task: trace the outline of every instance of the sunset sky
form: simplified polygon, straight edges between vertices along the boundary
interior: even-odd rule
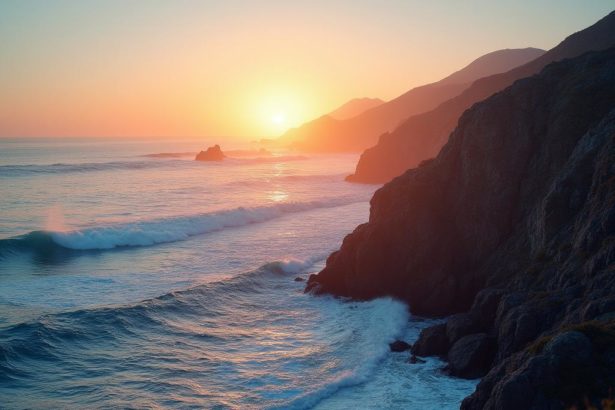
[[[178,136],[239,136],[249,138],[280,135],[284,130],[329,111],[353,97],[377,97],[388,100],[415,86],[439,79],[481,55],[497,49],[533,46],[547,49],[553,47],[567,35],[590,25],[613,9],[613,0],[545,1],[466,1],[432,2],[404,0],[354,1],[112,1],[4,1],[0,2],[0,137],[39,136],[109,136],[113,137]]]

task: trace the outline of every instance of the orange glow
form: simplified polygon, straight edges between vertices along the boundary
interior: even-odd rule
[[[97,136],[132,137],[172,136],[241,136],[249,139],[278,136],[289,128],[323,115],[355,97],[378,97],[388,101],[413,87],[443,78],[486,52],[508,47],[535,46],[548,49],[565,34],[586,26],[612,6],[586,7],[580,21],[578,6],[568,23],[545,31],[544,12],[529,13],[525,3],[493,16],[490,1],[483,7],[461,7],[452,14],[440,3],[428,6],[416,1],[395,1],[395,6],[350,2],[263,2],[194,2],[189,7],[183,2],[95,2],[41,3],[36,8],[26,2],[3,3],[0,20],[0,137],[39,136]],[[537,20],[520,32],[510,13]],[[485,36],[485,21],[502,33]]]

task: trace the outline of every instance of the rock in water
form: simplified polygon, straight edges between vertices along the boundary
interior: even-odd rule
[[[420,356],[444,356],[448,350],[449,345],[446,330],[446,324],[440,324],[434,326],[428,327],[422,330],[417,341],[414,344],[412,348],[412,354]]]
[[[398,340],[394,342],[389,344],[390,350],[393,352],[402,352],[408,350],[412,347],[411,345],[404,341]]]
[[[219,145],[215,145],[210,147],[205,151],[200,151],[196,156],[195,160],[200,161],[222,161],[226,157],[222,151]]]

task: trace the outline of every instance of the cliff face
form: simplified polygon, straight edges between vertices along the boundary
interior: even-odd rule
[[[459,95],[443,103],[432,111],[410,117],[391,133],[382,135],[376,145],[364,151],[357,165],[355,173],[346,179],[353,182],[374,183],[386,182],[410,168],[415,167],[422,161],[434,157],[446,142],[450,133],[455,127],[461,114],[475,103],[505,88],[517,80],[537,73],[549,63],[578,56],[588,51],[606,49],[615,45],[615,11],[592,26],[568,37],[557,46],[533,61],[504,73],[479,79]]]
[[[325,269],[309,279],[308,290],[366,299],[390,294],[408,302],[413,313],[431,316],[455,314],[443,328],[429,330],[424,338],[443,332],[446,344],[438,351],[423,350],[420,340],[415,353],[448,355],[452,375],[480,375],[491,368],[475,393],[462,404],[465,409],[494,408],[556,408],[584,397],[604,397],[615,381],[615,342],[604,345],[615,328],[615,283],[615,48],[550,65],[538,75],[521,81],[467,110],[439,156],[399,176],[376,192],[371,202],[370,220],[344,239],[341,249],[329,256]],[[586,352],[578,366],[565,361],[576,346]],[[467,362],[466,357],[480,358],[478,368]],[[576,333],[557,335],[573,326]],[[566,385],[582,386],[571,390]]]
[[[397,127],[401,122],[410,116],[431,110],[443,102],[457,95],[467,88],[471,82],[486,75],[502,72],[523,64],[543,54],[543,50],[527,48],[525,49],[510,49],[493,52],[479,58],[464,68],[437,82],[415,88],[388,102],[368,110],[355,117],[344,120],[337,120],[332,116],[326,115],[288,131],[276,141],[280,145],[289,146],[306,151],[326,152],[337,151],[361,151],[377,142],[378,136]]]

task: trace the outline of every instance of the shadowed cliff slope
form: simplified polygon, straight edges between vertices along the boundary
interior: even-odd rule
[[[287,132],[277,140],[278,144],[306,151],[361,151],[374,144],[382,133],[393,129],[409,116],[430,110],[466,89],[472,81],[487,75],[505,71],[530,61],[543,54],[544,50],[526,48],[500,50],[482,56],[461,70],[438,82],[415,88],[394,99],[346,120],[337,120],[330,115],[326,115]]]
[[[443,103],[433,110],[409,118],[391,133],[382,135],[375,146],[366,150],[361,156],[356,168],[355,174],[351,175],[346,179],[353,182],[374,183],[387,182],[392,178],[417,165],[422,161],[434,157],[446,142],[450,133],[456,125],[461,114],[475,103],[510,85],[517,80],[539,72],[544,66],[552,62],[574,57],[588,51],[596,51],[615,46],[615,11],[592,26],[568,37],[557,46],[533,61],[504,73],[479,79],[459,95]]]
[[[558,408],[584,399],[606,397],[615,383],[615,238],[615,48],[548,65],[539,75],[524,79],[466,111],[439,156],[399,176],[377,191],[371,202],[370,220],[344,239],[341,249],[330,256],[324,270],[309,278],[308,289],[363,299],[391,295],[408,302],[413,313],[435,316],[457,313],[447,324],[427,331],[415,346],[415,354],[448,356],[450,373],[474,378],[492,369],[462,406],[466,409]],[[444,340],[435,352],[431,340]]]

